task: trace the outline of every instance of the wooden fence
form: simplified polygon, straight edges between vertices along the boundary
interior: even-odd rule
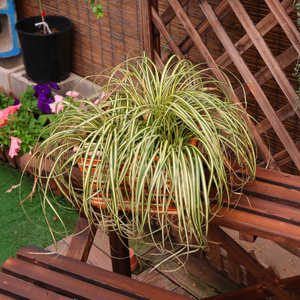
[[[300,148],[299,137],[296,133],[300,114],[300,106],[295,87],[292,67],[300,53],[298,29],[289,15],[296,10],[292,0],[269,0],[259,1],[261,6],[249,5],[248,1],[231,0],[213,1],[168,0],[168,4],[160,8],[161,1],[140,0],[143,35],[143,47],[149,56],[155,60],[156,64],[162,67],[168,58],[170,53],[176,54],[182,58],[186,57],[195,62],[206,62],[212,69],[215,77],[220,80],[224,78],[219,68],[228,68],[241,80],[245,88],[249,104],[248,110],[259,120],[259,124],[248,123],[252,128],[260,152],[261,164],[277,170],[292,162],[299,173],[300,167]],[[235,93],[236,101],[242,103],[245,98],[241,88],[236,86]],[[270,150],[269,140],[280,145]],[[258,17],[254,10],[264,10]],[[273,45],[277,43],[281,43],[280,48]],[[265,133],[269,134],[267,139]]]
[[[247,110],[260,124],[255,126],[256,139],[260,148],[259,162],[264,165],[269,160],[271,168],[278,169],[299,175],[300,161],[299,149],[300,145],[299,117],[300,105],[295,91],[298,85],[294,70],[299,51],[299,33],[296,27],[297,14],[292,0],[209,0],[205,1],[191,0],[154,0],[150,1],[101,0],[104,8],[104,17],[98,20],[92,14],[88,3],[82,0],[71,0],[59,1],[43,0],[44,9],[48,15],[57,14],[69,17],[74,24],[72,63],[72,71],[82,76],[97,74],[105,67],[114,66],[123,61],[130,52],[134,55],[139,54],[142,48],[142,41],[149,55],[153,56],[158,64],[162,65],[171,53],[175,53],[196,63],[206,61],[211,66],[218,65],[229,70],[244,83],[248,103]],[[25,17],[39,14],[38,0],[15,0],[19,19]],[[236,88],[235,92],[239,101],[244,102],[242,90],[236,83],[236,79],[232,75],[232,82]]]

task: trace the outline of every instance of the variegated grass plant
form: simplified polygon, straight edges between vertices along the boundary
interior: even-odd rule
[[[132,239],[146,238],[163,252],[166,241],[171,242],[172,250],[182,254],[182,249],[189,252],[205,247],[209,223],[223,204],[223,196],[227,196],[230,205],[230,194],[241,187],[250,179],[254,177],[256,162],[256,150],[252,135],[243,119],[244,111],[230,99],[231,86],[229,82],[220,82],[208,75],[209,70],[204,69],[204,65],[192,65],[189,61],[172,58],[167,62],[164,69],[159,70],[149,58],[145,56],[127,60],[115,68],[99,75],[102,88],[99,95],[104,92],[105,96],[99,103],[95,104],[92,99],[82,100],[82,105],[77,107],[69,106],[61,117],[51,124],[51,133],[48,139],[41,143],[36,152],[37,164],[36,175],[43,193],[44,206],[51,206],[51,200],[46,192],[50,185],[50,180],[54,179],[63,192],[68,191],[66,195],[92,221],[103,227],[116,230]],[[43,177],[41,173],[45,157],[51,161],[51,171],[46,179],[46,185],[42,184]],[[72,175],[79,162],[82,172],[82,184],[75,184]],[[247,167],[249,175],[238,175],[237,171]],[[169,236],[170,229],[177,234],[176,242]],[[160,232],[161,237],[157,243],[157,236]],[[159,226],[153,229],[153,223]]]

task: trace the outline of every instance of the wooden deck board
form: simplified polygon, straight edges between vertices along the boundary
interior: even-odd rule
[[[157,286],[194,299],[199,299],[224,293],[225,292],[232,291],[242,288],[226,277],[223,273],[216,270],[200,258],[200,254],[190,255],[188,259],[185,263],[185,267],[175,271],[169,271],[174,269],[179,266],[176,262],[168,263],[164,263],[156,269],[152,268],[162,260],[162,256],[157,256],[157,250],[152,246],[135,243],[129,246],[134,248],[137,254],[139,262],[139,266],[136,271],[132,274],[132,278]],[[266,267],[272,267],[278,272],[281,278],[295,276],[300,274],[300,258],[290,253],[271,241],[258,238],[255,243],[251,243],[242,241],[238,241],[238,232],[226,229],[227,233],[231,235],[248,252],[253,251],[260,263]],[[108,254],[109,250],[109,243],[108,236],[98,229],[87,263],[109,270],[112,269],[110,258]],[[49,250],[64,255],[67,253],[71,238],[71,236],[65,238],[57,243],[58,249],[56,250],[54,244],[46,248]]]
[[[139,262],[139,266],[136,271],[132,274],[132,278],[160,287],[191,298],[199,299],[240,288],[234,284],[197,258],[190,256],[185,267],[177,271],[170,272],[170,266],[173,270],[179,266],[174,262],[169,266],[167,262],[157,269],[152,268],[163,258],[154,254],[158,251],[152,246],[136,243],[130,247],[135,248]],[[109,243],[108,236],[98,229],[95,238],[87,263],[100,267],[107,270],[112,270],[111,261],[109,255]],[[45,249],[52,251],[65,256],[67,254],[72,236],[69,236],[57,242],[57,250],[53,244]],[[143,259],[139,258],[140,255]]]
[[[166,262],[157,267],[157,270],[172,281],[198,299],[209,297],[240,288],[240,287],[232,283],[224,277],[207,265],[201,264],[200,261],[191,255],[184,263],[184,267],[180,268],[178,262]],[[157,255],[158,251],[154,249],[142,257],[147,260],[151,267],[155,266],[165,258],[166,256]],[[185,261],[185,258],[181,259]]]
[[[258,237],[255,243],[251,243],[239,240],[238,239],[238,232],[236,231],[225,228],[221,228],[233,238],[248,252],[252,252],[260,263],[266,268],[271,267],[276,269],[280,279],[296,276],[300,275],[300,257],[291,253],[280,246],[274,242],[270,240],[263,239]]]

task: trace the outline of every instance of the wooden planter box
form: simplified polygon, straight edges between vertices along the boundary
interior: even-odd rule
[[[4,149],[0,149],[0,159],[3,161],[8,163],[13,167],[17,169],[21,169],[20,164],[20,157],[18,156],[14,156],[12,159],[9,155],[9,148],[7,147],[2,148]]]

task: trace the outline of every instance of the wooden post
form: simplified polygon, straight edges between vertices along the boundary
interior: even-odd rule
[[[140,13],[141,17],[142,35],[143,50],[145,51],[146,55],[154,61],[154,56],[153,39],[152,16],[151,9],[152,1],[150,0],[140,0]]]
[[[154,34],[154,29],[152,26],[153,43],[153,48],[157,53],[160,57],[161,52],[160,49],[160,36],[159,32],[155,37]],[[153,0],[153,9],[158,12],[158,0]],[[152,19],[152,13],[151,15],[151,21]],[[153,23],[152,21],[152,25],[153,27]]]
[[[129,252],[128,239],[119,235],[115,230],[110,230],[109,235],[110,247],[112,259],[112,263],[113,271],[119,274],[126,275],[124,276],[131,277],[130,259]]]
[[[69,249],[66,256],[84,262],[86,262],[92,245],[93,243],[96,232],[96,226],[88,221],[85,217],[80,217],[77,223],[75,231],[71,241]]]

